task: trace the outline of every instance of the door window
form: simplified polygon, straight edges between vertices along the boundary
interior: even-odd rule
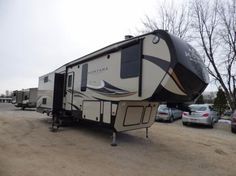
[[[67,86],[68,88],[72,87],[72,75],[69,75],[68,78],[68,82]]]
[[[84,64],[82,67],[81,82],[81,91],[86,91],[87,86],[87,82],[88,68],[88,64]]]

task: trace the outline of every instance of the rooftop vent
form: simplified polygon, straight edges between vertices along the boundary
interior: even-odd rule
[[[134,37],[131,35],[125,35],[125,40],[132,38]]]

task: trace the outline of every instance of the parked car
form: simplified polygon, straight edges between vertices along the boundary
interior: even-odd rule
[[[230,110],[226,110],[222,116],[221,115],[221,119],[228,120],[230,120],[232,116],[233,112]]]
[[[206,104],[194,104],[189,106],[190,112],[183,112],[182,117],[182,121],[183,125],[186,125],[192,123],[198,124],[202,124],[210,126],[212,129],[214,124],[214,123],[218,122],[219,117],[219,113],[217,113],[214,109],[212,105]]]
[[[161,120],[166,121],[173,122],[173,121],[182,117],[182,111],[178,109],[174,108],[169,108],[165,105],[160,105],[158,108],[156,116],[156,121],[163,121]]]
[[[234,133],[236,133],[236,110],[235,110],[232,116],[231,121],[231,131]]]

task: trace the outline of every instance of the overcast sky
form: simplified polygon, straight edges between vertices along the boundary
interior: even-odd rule
[[[111,0],[86,0],[82,1],[76,0],[0,0],[0,94],[5,92],[5,90],[11,90],[20,89],[38,86],[38,77],[54,70],[64,64],[100,48],[123,39],[125,35],[135,32],[137,28],[141,26],[141,20],[145,15],[156,16],[157,5],[163,0],[119,0],[115,1]]]

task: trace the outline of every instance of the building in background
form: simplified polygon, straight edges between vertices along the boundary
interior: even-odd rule
[[[12,99],[13,98],[0,97],[0,103],[11,103]]]

